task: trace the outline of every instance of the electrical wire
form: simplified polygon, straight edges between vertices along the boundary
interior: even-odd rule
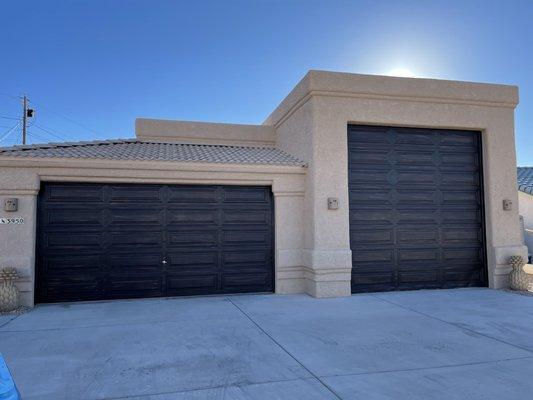
[[[63,114],[53,110],[41,104],[36,103],[33,101],[29,101],[29,103],[34,104],[39,107],[49,111],[50,112],[78,126],[97,134],[102,135],[102,132],[100,132],[89,127],[79,122],[72,119],[72,118],[68,117]]]
[[[0,142],[4,141],[10,134],[12,131],[20,125],[20,122],[19,122],[13,126],[7,131],[4,133],[0,139]]]
[[[1,95],[14,99],[18,101],[20,101],[21,97],[18,97],[7,93],[1,92],[0,91],[0,95]]]
[[[18,117],[19,118],[15,117],[8,116],[2,115],[0,115],[0,118],[14,120],[19,120],[22,118]]]
[[[27,135],[43,141],[44,142],[49,142],[48,138],[41,136],[38,134],[33,133],[35,132],[27,131]]]
[[[64,141],[68,141],[69,139],[70,138],[66,136],[55,131],[48,130],[50,129],[36,123],[33,123],[32,126],[34,126],[42,131],[43,131],[47,133],[52,136]]]

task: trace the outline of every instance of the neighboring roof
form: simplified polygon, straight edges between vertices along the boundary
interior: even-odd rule
[[[0,147],[0,157],[49,158],[75,158],[117,160],[169,161],[182,162],[227,163],[299,166],[305,166],[304,162],[278,149],[270,147],[251,147],[173,143],[149,142],[132,139],[118,139],[114,140],[54,143],[7,147]]]
[[[528,194],[533,195],[533,167],[518,167],[517,172],[518,190],[524,192]]]

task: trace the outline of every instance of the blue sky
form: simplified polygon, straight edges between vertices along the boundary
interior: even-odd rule
[[[519,165],[533,165],[533,0],[481,1],[349,1],[243,0],[205,1],[111,0],[31,1],[2,1],[0,14],[0,139],[15,122],[21,111],[17,96],[26,92],[36,110],[36,117],[30,130],[30,141],[79,140],[132,137],[135,116],[240,123],[260,123],[310,68],[372,74],[386,74],[398,68],[408,69],[420,77],[501,83],[519,85],[521,102],[516,112],[517,149]],[[0,145],[20,143],[20,131],[17,127]]]

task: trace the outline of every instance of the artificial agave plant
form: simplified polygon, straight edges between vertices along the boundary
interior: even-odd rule
[[[18,289],[15,284],[15,281],[20,278],[18,271],[12,267],[4,267],[0,269],[0,312],[7,312],[15,310],[18,306],[19,300],[19,293]]]

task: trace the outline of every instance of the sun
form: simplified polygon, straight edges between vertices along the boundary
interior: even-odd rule
[[[391,70],[385,75],[400,77],[408,77],[412,78],[416,76],[415,73],[410,70],[406,68],[396,68]]]

